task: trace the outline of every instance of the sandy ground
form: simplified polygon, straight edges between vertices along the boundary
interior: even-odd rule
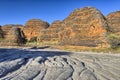
[[[31,49],[27,48],[17,49],[7,48],[9,49],[4,48],[0,48],[0,80],[120,80],[120,54],[107,54],[101,53],[83,52],[68,52],[59,50],[51,49]]]

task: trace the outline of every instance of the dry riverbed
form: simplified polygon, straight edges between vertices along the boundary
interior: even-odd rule
[[[39,49],[21,48],[0,48],[0,80],[120,80],[120,54],[110,54],[87,52],[70,52],[54,49]]]

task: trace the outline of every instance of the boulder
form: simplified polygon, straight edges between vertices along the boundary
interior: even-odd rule
[[[25,35],[27,40],[29,41],[31,38],[38,37],[39,34],[42,29],[45,29],[49,27],[49,23],[46,22],[39,19],[32,19],[28,21],[27,21],[24,28],[23,27],[23,31]]]

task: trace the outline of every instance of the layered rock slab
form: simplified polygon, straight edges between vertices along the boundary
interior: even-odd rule
[[[120,70],[119,68],[120,64],[120,55],[118,54],[108,54],[96,53],[78,52],[76,53],[75,51],[74,53],[61,51],[60,50],[48,49],[44,50],[40,49],[0,49],[0,79],[3,80],[119,80]]]

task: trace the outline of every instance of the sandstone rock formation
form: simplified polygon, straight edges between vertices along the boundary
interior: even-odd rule
[[[106,46],[106,43],[105,38],[107,31],[107,24],[105,19],[101,12],[95,8],[91,7],[84,7],[86,8],[77,9],[74,11],[63,21],[65,25],[64,28],[63,32],[62,30],[61,33],[61,39],[60,43],[64,45],[65,44],[75,45],[82,46],[89,46],[93,47],[91,46],[95,47],[100,45],[102,47]]]
[[[49,27],[49,24],[46,22],[39,19],[32,19],[26,22],[25,26],[24,27],[21,25],[5,25],[2,27],[3,33],[3,37],[5,37],[10,34],[8,33],[11,28],[13,27],[17,27],[21,29],[21,33],[23,31],[24,34],[28,41],[29,41],[35,38],[36,39],[37,37],[37,42],[40,43],[48,43],[52,44],[67,45],[79,46],[96,47],[111,47],[107,39],[106,41],[106,36],[110,33],[114,33],[119,35],[120,33],[120,11],[115,12],[111,13],[106,17],[104,17],[102,13],[97,9],[93,7],[86,7],[79,9],[75,9],[67,18],[62,21],[56,20],[58,21],[54,21]],[[0,32],[0,36],[2,36],[1,34]]]
[[[1,29],[1,25],[0,27],[0,38],[3,38],[3,30]]]
[[[5,25],[3,26],[2,27],[3,32],[5,38],[11,28],[14,26],[12,25]]]
[[[100,11],[95,8],[91,7],[85,7],[83,8],[74,10],[68,17],[61,22],[59,23],[58,21],[55,29],[55,30],[59,31],[56,33],[59,35],[57,35],[57,39],[59,43],[59,44],[64,45],[72,45],[83,46],[100,47],[107,47],[109,46],[106,41],[105,36],[106,38],[107,28],[108,30],[107,24],[105,18]],[[49,36],[53,35],[51,36],[56,36],[55,34],[50,33],[52,28],[51,27],[56,24],[54,23],[46,30],[48,31],[43,31],[43,35],[41,35],[43,39],[44,35],[48,35],[48,37],[52,38],[54,38]],[[47,40],[52,40],[50,39],[49,39]],[[47,32],[49,33],[46,33]]]
[[[24,28],[23,27],[23,31],[28,41],[32,38],[34,37],[38,37],[39,34],[42,29],[45,29],[49,27],[49,24],[46,22],[39,19],[32,19],[28,21],[27,22]]]
[[[20,28],[15,27],[11,27],[13,28],[10,28],[6,35],[4,39],[0,44],[0,45],[5,46],[18,46],[23,44],[25,39],[23,38],[25,38]]]
[[[49,28],[42,30],[41,30],[38,38],[38,42],[45,42],[43,43],[48,42],[52,42],[54,44],[58,43],[59,39],[59,33],[62,29],[61,28],[61,21],[57,20],[55,21],[51,24]]]
[[[108,26],[111,32],[115,34],[118,34],[119,36],[120,32],[120,11],[116,11],[118,12],[113,12],[107,15],[106,19],[107,17],[107,20]]]
[[[4,37],[5,37],[10,33],[8,33],[10,29],[14,27],[22,29],[21,30],[22,32],[23,26],[24,25],[16,24],[17,25],[11,24],[5,24],[7,25],[3,25],[2,28]]]

